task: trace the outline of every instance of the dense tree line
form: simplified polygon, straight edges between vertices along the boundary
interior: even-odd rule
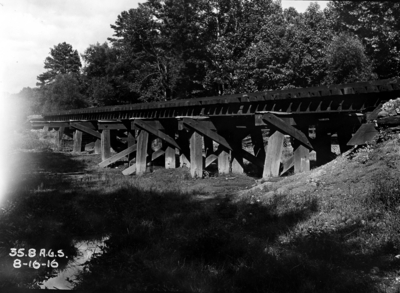
[[[399,36],[400,22],[400,4],[395,2],[369,2],[333,1],[322,11],[317,3],[312,3],[304,13],[299,13],[293,8],[282,10],[280,2],[265,0],[149,0],[137,8],[122,12],[112,26],[114,33],[105,43],[90,45],[80,57],[71,45],[64,43],[54,46],[45,61],[46,72],[38,76],[38,89],[24,89],[24,94],[31,93],[33,111],[37,112],[106,105],[173,100],[228,94],[353,82],[387,78],[397,76],[400,68],[400,40]]]

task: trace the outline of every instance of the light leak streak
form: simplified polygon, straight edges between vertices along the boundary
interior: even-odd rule
[[[2,207],[6,200],[5,196],[7,192],[9,187],[9,183],[14,176],[18,176],[18,174],[12,174],[12,161],[11,156],[13,152],[13,147],[15,147],[14,138],[14,133],[16,125],[18,122],[19,113],[20,109],[19,108],[18,101],[10,99],[8,94],[3,92],[3,85],[4,84],[0,83],[0,207]]]

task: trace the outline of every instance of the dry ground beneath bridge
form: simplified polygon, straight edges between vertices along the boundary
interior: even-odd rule
[[[395,134],[370,147],[350,152],[326,165],[306,173],[287,177],[277,182],[261,182],[244,175],[214,176],[202,179],[191,179],[186,169],[163,170],[155,168],[154,172],[138,177],[123,177],[120,167],[103,169],[97,167],[101,157],[94,155],[75,155],[50,151],[51,145],[31,143],[25,150],[14,150],[8,160],[8,187],[0,217],[0,288],[13,284],[33,288],[36,283],[51,276],[55,272],[43,270],[19,270],[11,268],[13,259],[8,256],[9,247],[61,246],[73,256],[76,252],[71,244],[77,240],[91,240],[109,236],[104,254],[95,257],[73,285],[79,289],[98,287],[116,290],[174,290],[192,292],[400,292],[400,141]]]

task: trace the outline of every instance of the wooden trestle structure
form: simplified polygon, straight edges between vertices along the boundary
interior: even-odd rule
[[[96,142],[94,149],[102,155],[101,167],[105,167],[127,156],[134,163],[122,172],[126,175],[134,173],[138,175],[145,173],[147,164],[163,155],[165,159],[165,168],[189,167],[192,177],[202,177],[204,169],[216,161],[219,174],[236,173],[243,173],[245,160],[257,166],[265,178],[278,176],[294,165],[294,173],[310,170],[309,157],[310,150],[316,150],[317,165],[325,164],[331,158],[331,135],[337,134],[341,153],[349,148],[347,143],[362,124],[372,119],[382,103],[400,96],[400,79],[393,79],[360,83],[242,94],[153,103],[146,103],[82,109],[43,114],[41,119],[31,119],[32,128],[46,127],[58,129],[60,141],[64,133],[74,131],[74,152],[80,152],[82,148],[82,137]],[[293,156],[281,163],[284,135],[292,137]],[[251,137],[253,151],[249,152],[243,149],[242,142],[245,137]],[[163,147],[156,151],[151,148],[151,143],[156,137],[163,141]],[[268,142],[265,147],[263,137],[268,133]],[[110,146],[116,151],[116,155],[111,155]]]

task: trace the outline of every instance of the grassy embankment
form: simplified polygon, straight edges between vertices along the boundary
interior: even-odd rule
[[[51,276],[54,272],[12,269],[12,258],[7,257],[9,247],[62,247],[72,255],[75,251],[71,240],[93,240],[109,235],[104,253],[93,258],[75,283],[77,289],[100,288],[114,290],[173,290],[197,292],[400,292],[395,279],[400,275],[400,261],[395,256],[400,254],[399,188],[400,144],[397,138],[391,137],[386,141],[354,154],[340,158],[323,167],[307,173],[288,177],[280,182],[263,184],[243,192],[255,179],[244,176],[223,176],[192,180],[185,169],[159,170],[141,177],[123,177],[118,169],[98,170],[99,156],[49,152],[16,152],[14,167],[10,172],[14,174],[7,202],[0,215],[1,278],[0,287],[10,284],[33,287],[32,279],[42,280]],[[84,172],[70,175],[54,174],[60,172]],[[36,148],[34,139],[28,146]]]

